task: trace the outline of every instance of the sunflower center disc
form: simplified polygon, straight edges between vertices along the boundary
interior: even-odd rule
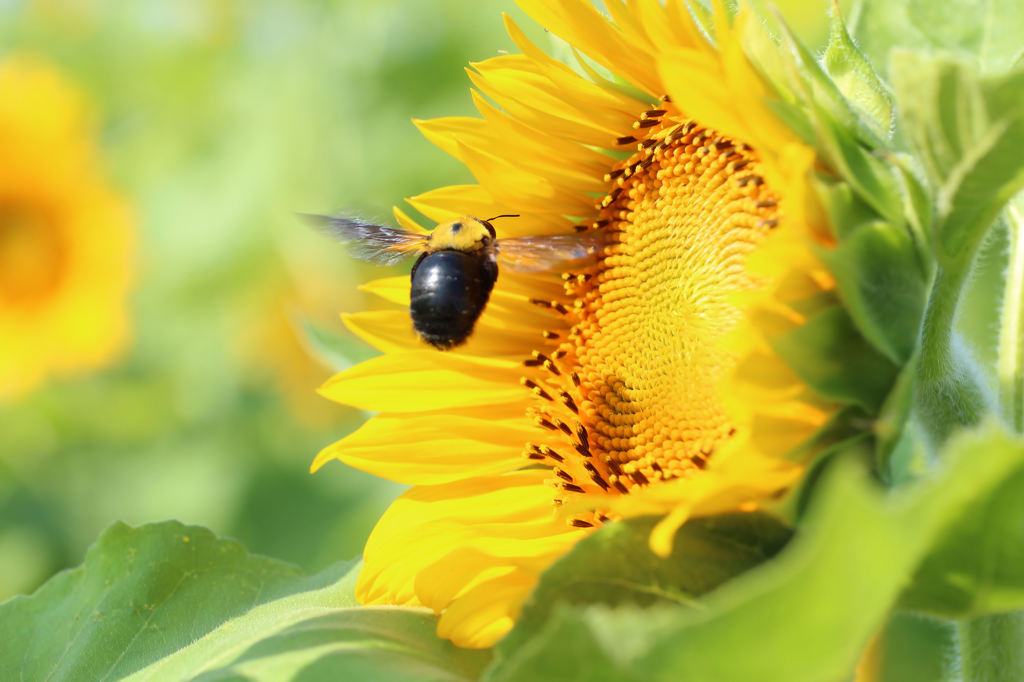
[[[746,257],[777,223],[777,199],[759,176],[757,157],[751,149],[693,123],[666,119],[649,130],[636,155],[618,165],[609,176],[614,188],[601,203],[600,223],[613,237],[599,270],[592,277],[569,279],[569,293],[575,297],[580,320],[574,327],[568,348],[579,374],[579,422],[588,431],[590,460],[609,484],[621,492],[652,481],[683,477],[704,466],[718,445],[734,431],[723,409],[719,386],[735,362],[721,347],[721,339],[740,321],[742,312],[732,297],[758,285],[745,268]]]

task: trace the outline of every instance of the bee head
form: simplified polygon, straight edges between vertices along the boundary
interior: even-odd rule
[[[496,233],[489,221],[470,216],[465,216],[438,224],[431,233],[429,240],[429,252],[451,249],[466,252],[473,252],[493,245]]]

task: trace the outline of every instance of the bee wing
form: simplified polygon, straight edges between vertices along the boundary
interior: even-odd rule
[[[379,265],[393,265],[425,249],[427,235],[413,233],[355,219],[303,214],[305,218],[327,235],[346,245],[351,255],[364,261]]]
[[[604,232],[595,232],[507,238],[497,240],[499,263],[509,268],[525,272],[570,270],[585,267],[597,261],[604,248],[606,237]]]

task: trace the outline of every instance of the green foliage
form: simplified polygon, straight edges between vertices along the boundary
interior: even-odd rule
[[[776,518],[762,513],[736,513],[692,520],[677,532],[670,557],[661,559],[649,551],[649,536],[658,519],[643,518],[611,525],[579,543],[551,569],[545,573],[524,609],[516,629],[497,646],[498,659],[514,657],[518,648],[548,620],[556,607],[596,605],[613,606],[694,605],[694,598],[774,556],[788,540],[791,531]]]
[[[486,680],[558,679],[570,670],[565,647],[572,647],[574,662],[587,662],[583,671],[596,673],[587,679],[667,680],[680,678],[736,680],[847,680],[860,653],[905,586],[906,577],[953,530],[960,517],[1024,472],[1024,443],[992,425],[954,439],[943,454],[944,469],[894,495],[876,486],[854,462],[840,460],[822,478],[798,534],[776,557],[681,607],[591,604],[581,605],[559,604],[542,626],[525,619],[516,637],[524,642],[497,659]],[[574,565],[585,564],[583,553],[572,558]],[[602,562],[601,554],[593,552],[592,561]],[[1014,585],[1024,586],[1015,575]]]
[[[918,249],[909,232],[880,222],[862,224],[834,248],[819,250],[819,255],[836,278],[838,288],[849,315],[856,321],[858,330],[892,361],[901,364],[908,360],[916,344],[926,297],[926,275],[922,270]]]
[[[204,528],[170,522],[134,528],[118,524],[107,530],[89,552],[83,566],[55,577],[31,597],[19,597],[0,606],[0,634],[5,642],[0,652],[0,675],[3,679],[258,680],[327,680],[348,679],[456,681],[474,679],[489,657],[484,653],[461,650],[436,638],[434,618],[421,610],[359,608],[352,594],[358,564],[339,564],[313,576],[304,576],[296,566],[247,553],[237,542],[216,538]]]
[[[926,51],[956,51],[977,61],[984,71],[989,73],[1001,71],[1020,61],[1023,48],[1019,37],[1024,34],[1024,8],[1014,0],[991,0],[982,3],[966,0],[939,3],[926,0],[905,0],[901,2],[888,2],[877,0],[856,0],[849,11],[851,31],[856,42],[876,68],[888,72],[890,51],[895,45]]]
[[[980,615],[1024,609],[1024,470],[1019,470],[998,485],[986,498],[977,501],[962,512],[918,571],[913,584],[900,602],[904,608],[939,615],[948,618],[972,618]],[[973,456],[990,456],[983,450]]]
[[[956,679],[956,661],[945,656],[945,652],[955,649],[957,634],[954,624],[914,614],[895,612],[873,642],[873,654],[877,659],[877,679],[883,682],[933,682]]]
[[[879,79],[873,66],[852,41],[838,8],[833,6],[828,44],[822,58],[822,65],[834,84],[843,94],[845,98],[861,114],[860,118],[868,124],[878,139],[886,139],[893,124],[893,105],[886,85]]]
[[[866,341],[858,332],[847,312],[840,307],[834,306],[812,316],[801,326],[772,342],[774,350],[819,394],[829,399],[862,407],[870,414],[877,411],[893,383],[897,367]]]
[[[977,67],[965,62],[906,52],[894,52],[891,69],[899,112],[899,131],[910,146],[929,187],[930,204],[922,208],[931,214],[919,223],[926,225],[936,272],[924,314],[914,391],[915,403],[911,421],[919,428],[921,437],[933,450],[956,425],[976,423],[985,412],[996,411],[1016,422],[1016,417],[999,406],[989,373],[975,358],[988,356],[987,348],[995,346],[1002,326],[994,314],[982,323],[973,312],[975,323],[967,334],[960,333],[957,320],[965,313],[965,305],[980,304],[995,313],[1006,291],[982,301],[967,297],[978,272],[991,268],[979,255],[1010,198],[1024,187],[1024,170],[1017,151],[1024,145],[1024,70],[1019,69],[995,76],[981,78]],[[1007,266],[1014,269],[1020,264],[1010,261]]]
[[[822,476],[794,540],[779,522],[764,514],[735,514],[691,521],[682,528],[669,560],[657,560],[646,545],[653,520],[613,525],[580,544],[545,575],[516,628],[499,646],[484,680],[558,679],[574,669],[584,679],[673,679],[683,670],[699,679],[844,679],[876,625],[903,592],[902,607],[934,611],[964,606],[962,594],[981,594],[966,604],[974,612],[1020,606],[1024,589],[1020,560],[1024,442],[992,424],[954,438],[942,454],[942,468],[893,495],[880,489],[853,459],[840,457]],[[35,594],[0,605],[0,634],[7,645],[0,655],[0,672],[5,677],[64,679],[332,679],[357,674],[385,680],[477,680],[491,654],[461,650],[435,637],[433,618],[419,610],[357,607],[352,597],[355,572],[344,564],[307,578],[294,566],[246,553],[237,542],[217,539],[204,529],[167,523],[139,528],[112,526],[90,551],[83,567],[57,576]],[[978,552],[979,533],[988,539]]]
[[[906,137],[934,188],[936,221],[934,236],[941,262],[970,259],[982,237],[1010,198],[1024,186],[1024,170],[1019,161],[1019,150],[1024,144],[1024,67],[995,77],[981,78],[974,64],[936,58],[912,52],[896,51],[892,55],[891,71],[900,113],[900,130]]]

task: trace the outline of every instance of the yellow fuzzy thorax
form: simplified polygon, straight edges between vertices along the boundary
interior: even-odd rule
[[[462,217],[438,224],[431,233],[428,240],[427,252],[433,252],[443,250],[454,250],[466,252],[477,251],[484,247],[488,242],[493,241],[493,235],[483,220],[470,216],[462,216]]]

